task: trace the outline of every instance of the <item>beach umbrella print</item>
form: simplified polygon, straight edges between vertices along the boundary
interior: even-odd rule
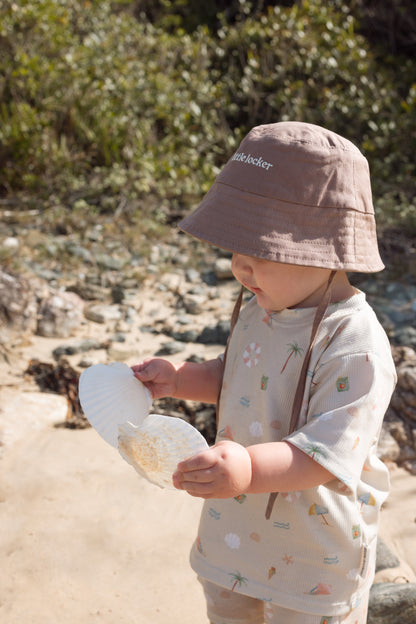
[[[363,506],[364,505],[369,505],[374,506],[376,502],[374,496],[369,492],[358,497],[358,500],[361,501],[361,510]]]
[[[327,515],[329,511],[326,507],[321,506],[317,504],[313,504],[310,508],[309,511],[309,515],[319,515],[323,521],[323,523],[329,526],[329,524],[325,517],[326,513]]]

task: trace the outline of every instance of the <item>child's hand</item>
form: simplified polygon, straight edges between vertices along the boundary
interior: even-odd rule
[[[151,393],[153,400],[167,396],[174,396],[177,384],[177,371],[174,365],[168,361],[160,358],[153,358],[144,361],[140,364],[131,367],[136,378],[140,380],[148,389]]]
[[[252,475],[252,468],[250,455],[244,447],[232,441],[221,441],[206,451],[203,451],[195,456],[178,464],[177,471],[173,476],[173,484],[178,489],[186,490],[191,495],[206,499],[213,498],[231,498],[244,493],[250,486]]]

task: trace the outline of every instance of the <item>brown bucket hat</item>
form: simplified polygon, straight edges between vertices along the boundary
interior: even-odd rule
[[[223,169],[197,209],[178,224],[182,230],[202,240],[229,251],[284,263],[362,272],[376,272],[384,268],[378,249],[368,162],[356,146],[348,140],[335,133],[316,125],[299,122],[281,122],[254,127],[248,134]]]

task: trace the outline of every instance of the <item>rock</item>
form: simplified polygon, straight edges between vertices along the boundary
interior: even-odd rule
[[[20,276],[10,274],[0,270],[0,342],[7,342],[12,334],[23,334],[35,332],[37,324],[37,304],[36,297],[28,280]]]
[[[215,344],[226,345],[230,329],[230,321],[219,321],[216,325],[206,326],[198,337],[197,342],[204,344]]]
[[[69,409],[69,404],[66,397],[55,394],[51,394],[40,392],[24,392],[18,394],[11,400],[0,407],[1,418],[0,437],[0,445],[9,446],[34,431],[42,428],[46,425],[52,425],[64,421],[67,417]]]
[[[93,350],[104,349],[108,347],[108,341],[103,342],[98,340],[92,339],[85,339],[66,345],[62,345],[56,348],[51,352],[55,360],[58,360],[62,357],[75,354],[87,352]]]
[[[98,323],[103,324],[110,321],[117,321],[121,320],[123,315],[118,306],[114,305],[98,304],[92,304],[86,308],[84,313],[86,318],[94,322]]]
[[[115,361],[124,362],[131,358],[137,357],[138,355],[136,349],[123,349],[113,345],[108,348],[108,359],[111,361]]]
[[[218,280],[225,280],[234,278],[231,268],[231,259],[227,258],[219,258],[215,263],[214,267],[214,271],[215,275]]]
[[[121,271],[127,262],[127,258],[125,259],[118,258],[105,253],[100,253],[95,256],[95,260],[97,264],[100,268],[109,270],[114,271]]]
[[[173,355],[180,352],[184,351],[186,347],[185,343],[178,341],[172,341],[170,342],[162,343],[159,349],[156,353],[156,356],[169,355]]]
[[[63,338],[71,336],[80,325],[83,319],[83,301],[74,293],[65,292],[53,294],[48,298],[42,301],[38,310],[37,334],[44,337],[58,337]]]
[[[416,438],[413,432],[416,428],[416,351],[410,347],[402,346],[393,346],[392,351],[396,366],[398,381],[385,417],[379,448],[380,458],[391,459],[401,465],[406,465],[407,469],[413,473],[413,465],[416,461]],[[399,452],[395,458],[398,448]]]
[[[389,548],[385,542],[379,537],[377,543],[376,567],[375,571],[378,572],[385,569],[398,567],[400,565],[400,561],[396,556]]]
[[[185,272],[186,280],[191,283],[199,283],[201,280],[201,276],[199,272],[195,269],[191,268],[187,268]]]
[[[125,292],[123,286],[120,284],[115,284],[111,289],[111,296],[113,303],[117,304],[121,304],[124,301],[125,297]]]
[[[205,295],[199,294],[186,294],[183,298],[183,305],[185,309],[188,314],[197,315],[202,313],[206,309],[206,305],[207,299]]]
[[[376,583],[371,586],[367,624],[415,624],[416,620],[416,583]]]
[[[196,342],[198,337],[198,331],[194,329],[188,329],[190,330],[180,331],[174,331],[170,334],[173,339],[179,341],[188,343],[191,342]]]
[[[99,285],[86,281],[86,282],[79,280],[74,284],[70,285],[67,289],[69,291],[74,292],[80,296],[83,300],[90,301],[96,300],[99,301],[105,301],[107,298],[107,289]]]
[[[388,429],[388,424],[384,422],[377,449],[377,455],[383,462],[390,461],[395,462],[398,458],[400,454],[400,447],[398,443],[392,435]]]
[[[398,344],[407,346],[411,346],[412,348],[416,349],[416,328],[408,326],[404,326],[399,328],[394,331],[394,337]]]
[[[77,258],[81,261],[86,264],[93,264],[93,256],[89,250],[82,246],[77,244],[70,241],[66,246],[66,251],[72,256]]]
[[[12,251],[16,250],[20,247],[19,239],[15,237],[8,237],[2,241],[1,246],[3,248]]]

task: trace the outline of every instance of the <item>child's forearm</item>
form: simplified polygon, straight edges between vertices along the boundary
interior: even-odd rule
[[[251,483],[247,493],[258,493],[303,490],[323,484],[334,479],[334,475],[323,467],[301,450],[286,441],[265,443],[251,446],[246,449],[251,458],[252,470]]]
[[[222,382],[222,376],[223,364],[221,358],[217,358],[203,363],[184,362],[176,366],[176,372],[177,376],[174,397],[179,398],[210,403],[216,403]]]

